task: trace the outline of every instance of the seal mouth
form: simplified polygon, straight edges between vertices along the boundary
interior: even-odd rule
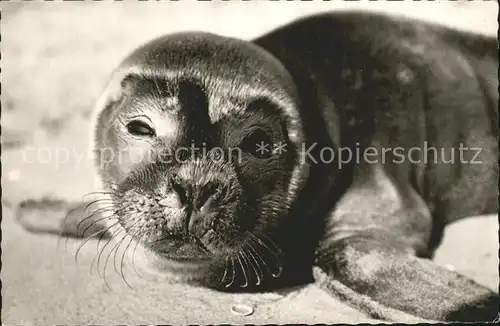
[[[181,262],[193,262],[210,260],[214,254],[205,246],[201,240],[195,237],[174,237],[153,243],[148,245],[149,249],[151,250],[161,257],[171,260]]]

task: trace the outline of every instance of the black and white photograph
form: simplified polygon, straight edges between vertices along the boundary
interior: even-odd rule
[[[499,161],[498,2],[486,0],[382,1],[149,0],[45,1],[2,0],[1,5],[1,267],[1,325],[217,325],[500,322],[499,271]]]

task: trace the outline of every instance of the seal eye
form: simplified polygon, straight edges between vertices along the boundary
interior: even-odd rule
[[[272,154],[272,142],[270,137],[265,131],[261,129],[257,129],[249,135],[245,137],[240,146],[240,149],[245,152],[249,153],[258,158],[263,159],[269,158]]]
[[[126,126],[129,133],[136,136],[155,136],[155,131],[146,121],[136,119],[129,122],[128,122]]]

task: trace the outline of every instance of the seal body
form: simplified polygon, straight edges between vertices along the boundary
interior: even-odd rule
[[[314,16],[291,23],[249,42],[206,33],[183,33],[168,35],[148,42],[129,55],[115,71],[95,111],[92,143],[99,180],[112,212],[106,217],[107,229],[117,229],[145,247],[163,268],[179,273],[188,282],[220,289],[262,289],[311,281],[313,264],[326,275],[351,290],[389,307],[424,318],[439,320],[492,320],[498,311],[498,295],[469,279],[433,264],[431,258],[446,224],[466,216],[497,212],[498,148],[498,102],[497,49],[496,40],[418,21],[368,13],[344,12]]]
[[[307,105],[302,111],[306,137],[317,143],[326,130],[334,147],[347,149],[343,158],[340,150],[332,164],[342,167],[342,177],[354,178],[360,169],[379,170],[392,179],[391,183],[395,186],[399,183],[411,188],[432,220],[432,229],[420,230],[431,238],[421,236],[420,255],[429,256],[438,244],[443,226],[463,217],[497,212],[498,144],[498,104],[497,43],[495,39],[466,33],[413,20],[363,13],[348,12],[329,15],[320,15],[297,22],[259,38],[255,42],[275,55],[290,71]],[[328,161],[328,156],[308,156],[313,163]],[[331,183],[339,183],[339,177],[334,177]],[[413,224],[411,233],[418,231]],[[349,188],[353,181],[346,181]],[[343,159],[349,162],[338,162]]]

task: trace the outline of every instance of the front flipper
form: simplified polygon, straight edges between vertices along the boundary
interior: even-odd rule
[[[17,222],[26,230],[34,233],[53,234],[68,237],[84,238],[89,236],[107,238],[109,234],[104,226],[102,214],[105,210],[97,208],[95,205],[96,201],[73,203],[65,200],[52,198],[41,198],[39,199],[31,199],[25,200],[19,203],[16,209],[15,216]]]
[[[391,318],[391,315],[385,316],[386,310],[373,310],[371,301],[376,301],[383,306],[402,311],[421,318],[444,321],[493,321],[499,310],[499,295],[464,276],[441,267],[430,260],[418,257],[429,257],[429,243],[433,222],[429,209],[422,199],[398,171],[403,166],[399,165],[388,171],[389,166],[361,164],[357,168],[353,182],[326,220],[326,232],[317,250],[316,257],[316,265],[327,275],[320,278],[328,291],[339,293],[339,287],[333,287],[339,282],[359,296],[352,296],[346,299],[379,317]]]
[[[408,314],[431,320],[452,321],[491,321],[497,316],[499,309],[499,298],[497,294],[465,277],[441,267],[427,259],[422,259],[394,248],[367,236],[353,236],[341,240],[331,246],[331,250],[323,251],[317,262],[320,269],[316,269],[315,276],[323,288],[337,296],[343,296],[345,300],[378,318],[401,322],[412,322]],[[406,312],[400,315],[396,310]]]
[[[369,296],[358,293],[327,274],[320,268],[315,266],[313,269],[313,276],[317,285],[324,290],[355,307],[368,313],[371,317],[387,321],[403,323],[435,323],[436,321],[420,318],[386,306],[370,298]]]

